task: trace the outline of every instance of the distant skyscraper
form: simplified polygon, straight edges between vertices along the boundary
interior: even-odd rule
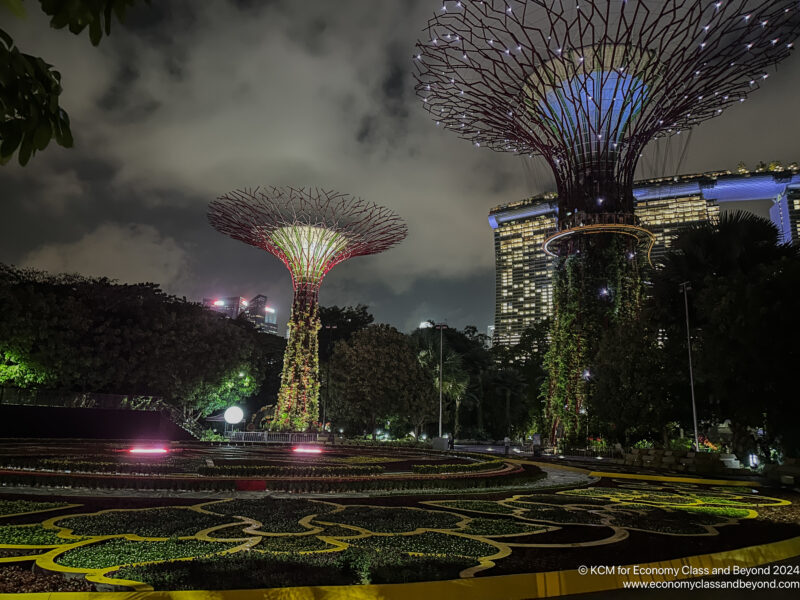
[[[770,217],[780,231],[783,242],[800,243],[800,176],[796,168],[772,172],[733,173],[726,171],[638,181],[634,189],[634,212],[644,227],[656,235],[656,241],[651,253],[651,260],[657,265],[683,228],[719,217],[720,204],[734,210],[737,202],[772,200]],[[552,315],[552,287],[553,259],[542,250],[542,244],[547,236],[557,231],[557,204],[555,195],[549,194],[495,207],[489,212],[489,222],[494,231],[496,262],[496,295],[494,344],[511,345],[517,343],[524,329]]]
[[[210,309],[223,314],[230,318],[234,319],[247,309],[248,303],[243,297],[223,297],[203,298],[203,305]]]
[[[267,296],[260,294],[248,301],[241,297],[223,297],[203,298],[203,305],[210,309],[223,314],[230,318],[235,319],[241,315],[256,326],[259,331],[277,335],[276,310],[269,306]]]
[[[255,325],[260,331],[272,334],[277,335],[276,310],[268,305],[268,299],[266,295],[259,294],[250,300],[245,314],[247,319]]]

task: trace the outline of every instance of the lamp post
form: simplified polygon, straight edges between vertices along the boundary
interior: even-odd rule
[[[443,381],[443,329],[447,328],[447,325],[443,324],[438,324],[433,326],[440,331],[440,348],[439,391],[439,414],[438,437],[442,438],[442,427],[443,405],[442,399]]]
[[[690,382],[692,405],[693,417],[694,437],[695,451],[699,451],[699,444],[697,423],[696,405],[694,387],[692,360],[690,330],[688,304],[688,290],[692,289],[689,281],[680,284],[681,290],[684,296],[687,337],[687,344],[689,367]]]

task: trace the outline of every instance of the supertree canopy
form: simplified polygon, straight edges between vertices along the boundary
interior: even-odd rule
[[[521,0],[447,1],[427,25],[428,39],[417,44],[417,92],[435,122],[480,146],[519,154],[540,155],[552,167],[558,189],[562,231],[582,222],[633,223],[632,183],[636,164],[645,145],[655,137],[678,134],[742,101],[768,77],[767,68],[789,55],[800,24],[800,5],[794,0]]]
[[[574,426],[586,393],[595,341],[589,338],[610,323],[632,313],[641,294],[638,271],[641,256],[651,247],[654,239],[634,218],[632,186],[637,162],[646,144],[656,137],[676,135],[742,101],[769,76],[768,68],[789,55],[800,27],[800,4],[795,0],[446,0],[427,25],[427,38],[416,45],[417,94],[438,126],[449,129],[478,146],[511,153],[542,156],[554,173],[559,199],[558,230],[546,240],[544,250],[559,258],[554,300],[556,312],[551,359],[549,403],[553,434],[568,412]]]
[[[273,424],[276,428],[302,431],[317,422],[319,417],[318,336],[320,325],[318,310],[318,292],[324,276],[336,265],[352,257],[380,253],[406,238],[408,228],[396,213],[353,196],[314,188],[271,188],[233,191],[210,203],[208,217],[213,228],[231,237],[272,253],[284,263],[291,273],[294,292],[294,297],[289,325],[289,338],[285,355],[280,390]]]

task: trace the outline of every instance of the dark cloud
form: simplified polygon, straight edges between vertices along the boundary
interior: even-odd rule
[[[48,148],[23,169],[12,163],[0,169],[4,211],[0,224],[0,260],[133,279],[156,280],[175,293],[199,300],[202,296],[267,293],[285,321],[291,293],[289,275],[276,259],[217,233],[206,223],[205,208],[211,199],[231,189],[261,185],[317,185],[355,194],[397,210],[409,223],[409,239],[383,255],[355,259],[334,269],[322,287],[321,300],[330,304],[369,303],[378,319],[408,329],[429,318],[485,328],[493,319],[493,239],[485,216],[492,206],[551,189],[552,179],[541,162],[479,150],[434,126],[414,97],[411,56],[422,28],[440,3],[427,1],[379,2],[365,0],[194,2],[184,0],[139,7],[95,49],[86,38],[52,30],[31,5],[29,19],[5,24],[22,48],[55,64],[63,75],[63,104],[70,113],[76,138],[75,149]],[[686,152],[671,152],[684,160],[654,160],[652,169],[692,171],[734,168],[738,161],[800,160],[800,121],[794,118],[800,71],[799,57],[788,60],[749,101],[697,129]]]

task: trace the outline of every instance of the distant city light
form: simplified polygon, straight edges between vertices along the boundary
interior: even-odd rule
[[[241,301],[241,305],[246,307],[247,305],[248,307],[248,302],[246,300],[242,299]]]
[[[265,307],[265,312],[273,314],[276,312],[274,308],[269,307]]]
[[[301,453],[318,454],[322,453],[322,449],[318,448],[306,447],[294,447],[293,452]]]
[[[223,300],[217,300],[212,304],[215,306],[225,306],[225,301]]]
[[[229,424],[237,424],[241,422],[244,415],[242,409],[236,406],[232,406],[225,410],[224,417],[225,421]]]
[[[163,454],[168,453],[167,449],[163,447],[134,447],[129,449],[129,453],[136,454]]]

